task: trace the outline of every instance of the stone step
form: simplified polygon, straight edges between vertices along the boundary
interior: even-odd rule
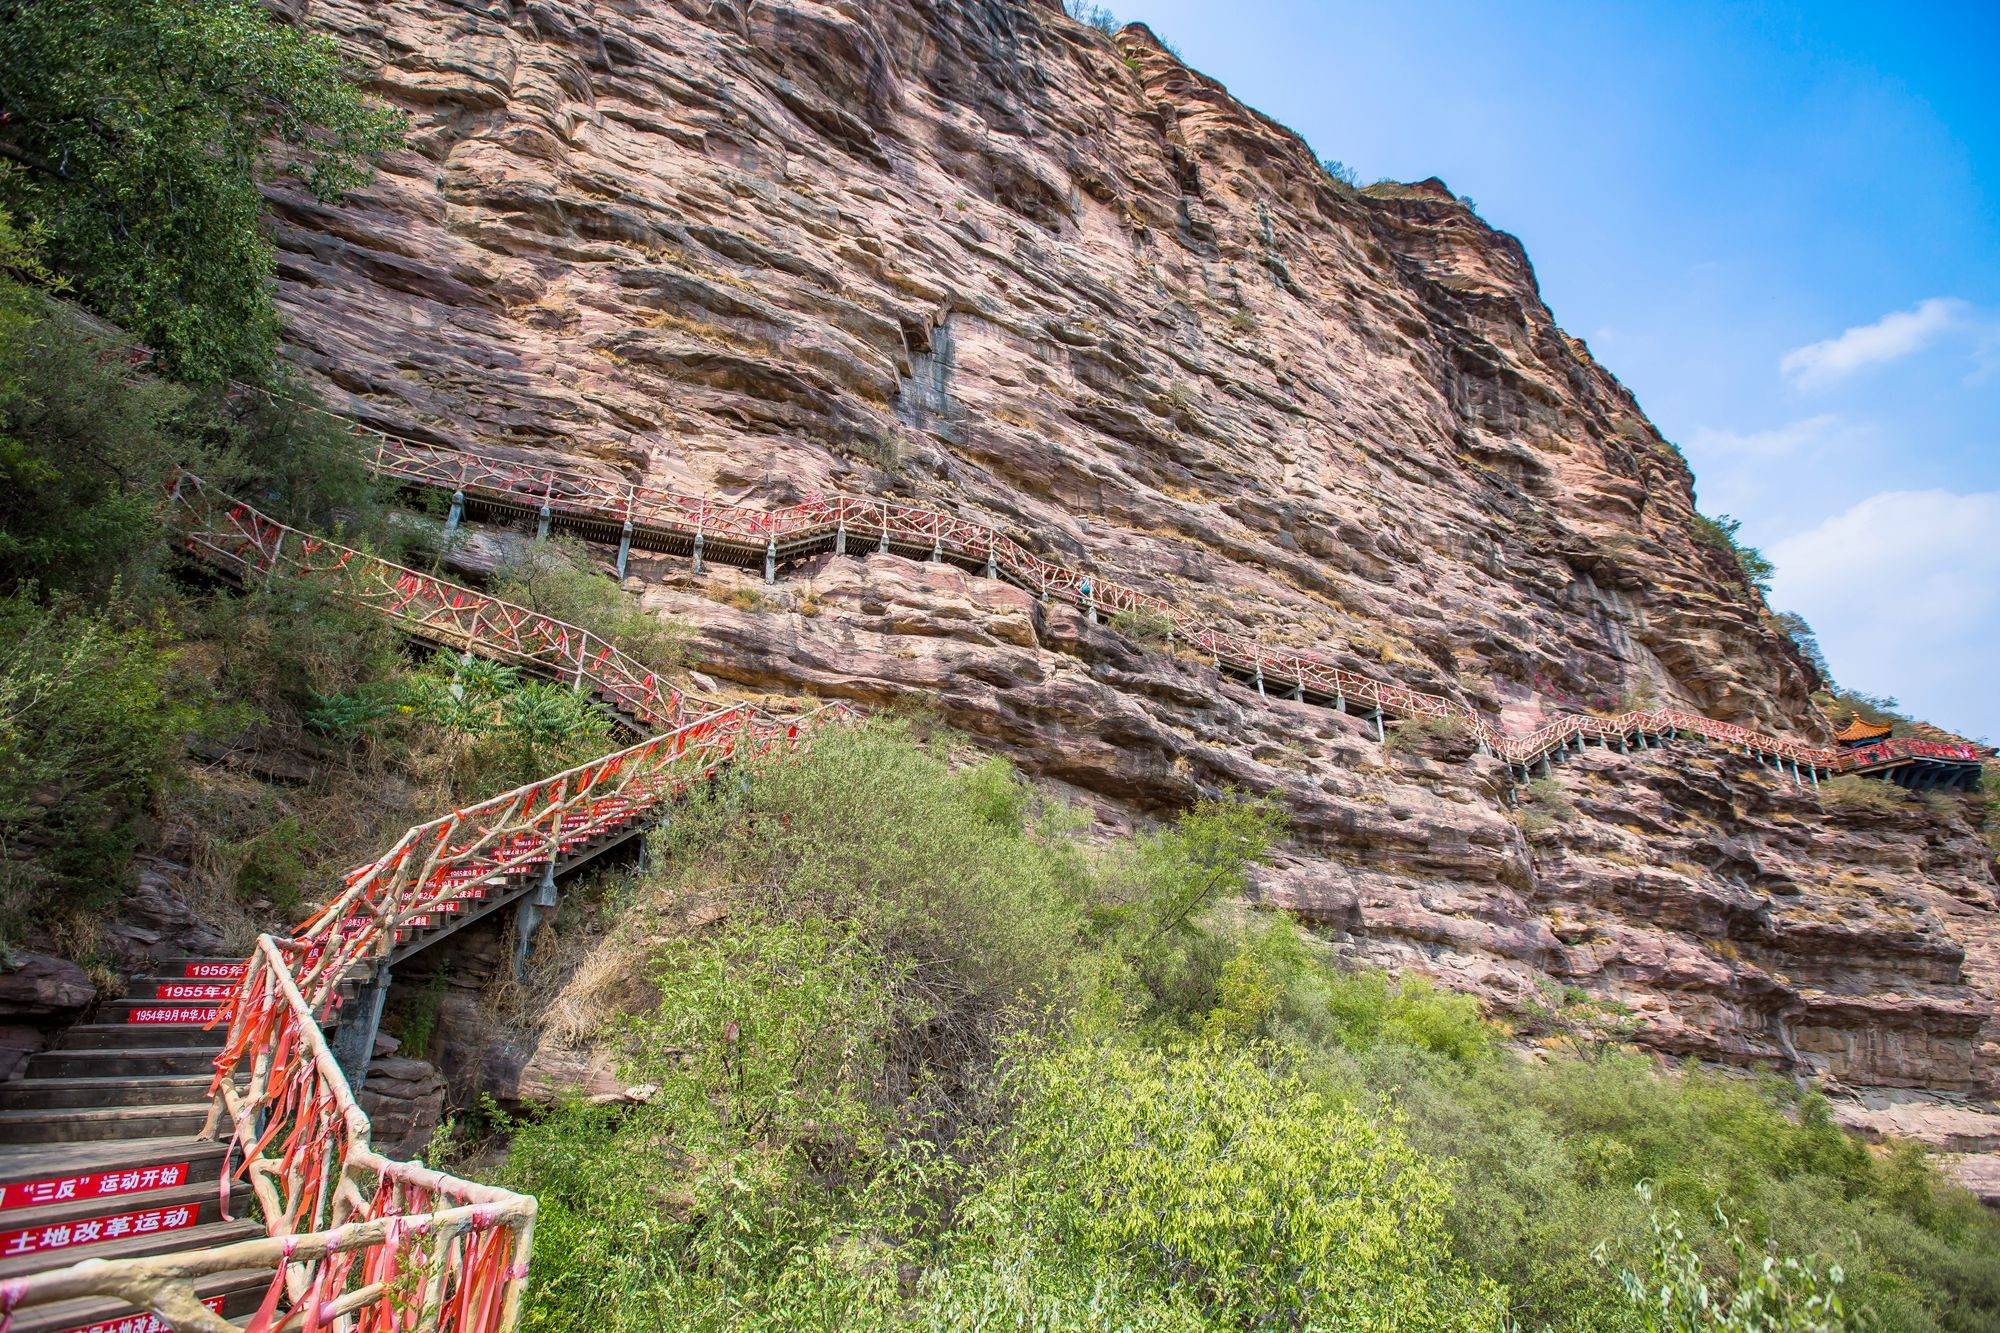
[[[87,1049],[58,1049],[39,1053],[29,1058],[23,1077],[29,1079],[157,1074],[187,1075],[211,1072],[218,1050],[213,1046],[167,1047],[155,1046],[136,1046]]]
[[[47,1254],[67,1255],[57,1266],[95,1256],[95,1252],[125,1236],[180,1230],[223,1221],[220,1190],[215,1180],[132,1197],[112,1197],[53,1204],[0,1216],[0,1258]],[[248,1189],[235,1190],[232,1201],[238,1219],[246,1215],[250,1201]]]
[[[160,1190],[205,1182],[212,1187],[219,1176],[227,1147],[224,1143],[187,1136],[0,1146],[0,1226],[12,1225],[6,1219],[25,1209],[72,1199],[98,1199],[110,1202],[130,1198],[148,1199]]]
[[[169,1228],[157,1224],[151,1232],[135,1232],[73,1252],[64,1248],[38,1249],[10,1257],[0,1249],[0,1281],[65,1267],[86,1258],[104,1260],[161,1254],[174,1251],[200,1249],[264,1237],[262,1225],[241,1219],[229,1222],[213,1222]]]
[[[113,1298],[89,1297],[16,1311],[9,1333],[171,1333],[165,1321]],[[239,1321],[256,1310],[272,1280],[274,1271],[245,1270],[201,1278],[194,1284],[196,1295],[224,1318]]]
[[[34,1108],[0,1110],[0,1144],[49,1144],[191,1135],[200,1132],[210,1108],[206,1099],[164,1105],[50,1109]]]
[[[166,1105],[202,1100],[208,1095],[209,1075],[195,1074],[110,1075],[95,1077],[56,1077],[18,1080],[0,1087],[0,1110],[50,1109],[78,1109]]]
[[[63,1050],[81,1050],[160,1047],[221,1049],[226,1038],[226,1029],[219,1025],[211,1029],[202,1024],[139,1025],[118,1023],[92,1023],[71,1028],[63,1037]]]

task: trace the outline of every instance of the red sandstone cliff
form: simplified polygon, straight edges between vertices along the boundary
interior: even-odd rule
[[[1798,734],[1818,727],[1798,661],[1716,555],[1693,537],[1690,474],[1622,386],[1551,320],[1519,242],[1488,227],[1438,183],[1360,194],[1328,178],[1303,144],[1133,28],[1112,40],[1022,0],[302,1],[295,15],[338,35],[415,128],[369,191],[339,207],[279,195],[282,294],[294,352],[342,411],[408,435],[601,465],[635,479],[780,503],[819,487],[926,497],[1254,632],[1523,721],[1540,707],[1646,698]],[[1442,747],[1380,748],[1356,721],[1255,695],[1006,588],[945,567],[827,557],[751,608],[721,604],[736,578],[660,558],[635,565],[648,603],[697,624],[704,670],[748,688],[809,689],[874,702],[922,694],[951,721],[1118,820],[1169,808],[1227,783],[1279,795],[1293,810],[1298,840],[1263,888],[1359,957],[1432,971],[1524,1013],[1562,982],[1632,1006],[1663,1051],[1826,1073],[1855,1088],[1992,1096],[2000,959],[1991,855],[1953,806],[1839,818],[1760,768],[1699,751],[1597,756],[1561,771],[1577,811],[1530,836],[1511,818],[1497,767]]]

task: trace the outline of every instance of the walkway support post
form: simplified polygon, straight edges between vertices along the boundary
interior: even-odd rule
[[[545,501],[539,510],[536,537],[538,541],[547,539],[550,534],[552,519],[552,508],[549,503]]]
[[[998,576],[997,563],[997,537],[993,529],[989,527],[987,532],[986,571],[985,577],[991,580],[997,580]]]
[[[1386,735],[1384,721],[1384,713],[1379,705],[1373,713],[1373,722],[1378,744],[1386,744]]]
[[[1255,685],[1260,698],[1268,697],[1265,683],[1265,679],[1260,657],[1255,665]]]
[[[837,523],[834,551],[836,555],[845,556],[847,549],[847,537],[844,516]]]
[[[776,584],[776,575],[777,546],[774,535],[767,539],[764,564],[764,580],[767,585]]]
[[[889,537],[889,519],[886,504],[881,506],[881,517],[878,547],[878,554],[888,554],[890,550]]]
[[[444,530],[447,543],[453,538],[463,518],[465,502],[465,495],[462,489],[453,491]]]
[[[634,534],[634,524],[628,519],[623,523],[616,564],[616,576],[622,582],[626,576],[632,539]]]
[[[536,887],[520,899],[515,911],[515,941],[511,972],[517,985],[525,980],[527,960],[531,951],[533,941],[548,913],[556,905],[557,897],[553,858],[544,866],[542,876]]]
[[[389,963],[384,960],[378,962],[369,979],[347,1008],[343,1020],[335,1032],[332,1044],[333,1054],[352,1091],[360,1092],[371,1059],[392,978]]]
[[[703,571],[704,561],[704,537],[702,529],[698,524],[693,543],[693,572],[700,575]]]

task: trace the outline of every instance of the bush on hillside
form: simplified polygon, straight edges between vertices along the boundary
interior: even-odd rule
[[[1819,800],[1827,809],[1845,811],[1876,810],[1886,811],[1907,808],[1911,799],[1900,789],[1886,780],[1868,778],[1853,774],[1843,774],[1822,781],[1818,789]]]
[[[1172,638],[1173,622],[1166,614],[1151,607],[1142,605],[1128,610],[1116,612],[1108,620],[1109,627],[1137,643],[1148,645],[1164,644]]]
[[[150,797],[167,781],[179,760],[186,735],[202,720],[201,710],[188,694],[172,639],[159,628],[70,602],[44,604],[23,593],[0,601],[0,831],[0,947],[30,926],[45,925],[55,915],[89,913],[118,897]]]
[[[1268,808],[1222,801],[1167,827],[1086,850],[1069,815],[1041,804],[1003,765],[954,766],[879,723],[755,767],[694,802],[661,839],[658,882],[637,890],[599,972],[616,981],[643,955],[644,1017],[598,1024],[654,1098],[639,1108],[569,1106],[517,1130],[509,1179],[543,1197],[532,1328],[1267,1328],[1276,1310],[1300,1327],[1518,1327],[1572,1333],[1642,1333],[1651,1316],[1628,1300],[1622,1273],[1686,1283],[1690,1253],[1719,1308],[1675,1327],[1715,1329],[1770,1256],[1783,1288],[1808,1293],[1839,1264],[1846,1326],[1990,1333],[2000,1326],[2000,1224],[1907,1149],[1878,1158],[1835,1126],[1823,1102],[1786,1084],[1686,1071],[1662,1074],[1650,1059],[1604,1047],[1519,1059],[1473,1001],[1420,980],[1342,968],[1287,916],[1231,909],[1280,824]],[[1663,1270],[1643,1181],[1682,1230]]]
[[[644,611],[613,579],[599,572],[588,548],[572,539],[560,538],[533,544],[495,572],[494,594],[503,599],[586,629],[658,672],[670,672],[685,665],[690,632],[685,624]]]
[[[1169,1313],[1173,1322],[1204,1328],[1384,1328],[1462,1332],[1503,1327],[1498,1287],[1475,1279],[1451,1254],[1447,1221],[1452,1189],[1436,1163],[1421,1158],[1394,1127],[1329,1099],[1291,1068],[1288,1055],[1266,1046],[1145,1049],[1121,1045],[1075,1044],[1018,1060],[1009,1075],[1017,1106],[998,1151],[958,1210],[972,1222],[951,1240],[944,1269],[931,1277],[928,1298],[955,1314],[976,1307],[1001,1326],[1033,1327],[1047,1317],[1034,1303],[1007,1298],[1021,1268],[1042,1269],[1029,1288],[1050,1291],[1079,1325],[1096,1292],[1120,1288],[1120,1306]]]
[[[1084,0],[1064,0],[1064,8],[1071,18],[1101,33],[1109,35],[1117,32],[1120,25],[1114,13],[1106,7]]]
[[[18,314],[0,340],[0,594],[34,582],[47,593],[104,596],[114,581],[140,593],[156,567],[164,542],[159,516],[172,467],[199,456],[183,432],[189,395],[168,384],[127,378],[130,348],[86,327],[74,314],[46,304],[34,294],[0,279],[0,301],[12,302]]]

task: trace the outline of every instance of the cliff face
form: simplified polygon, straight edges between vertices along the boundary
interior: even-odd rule
[[[1068,21],[1052,0],[298,1],[294,16],[336,34],[413,121],[411,143],[361,196],[337,207],[280,194],[281,297],[295,354],[343,413],[416,438],[585,463],[665,486],[781,504],[818,489],[924,497],[1237,627],[1527,723],[1543,708],[1648,699],[1798,735],[1817,728],[1798,660],[1692,528],[1691,477],[1621,385],[1552,322],[1520,244],[1488,227],[1436,182],[1363,195],[1330,180],[1295,136],[1238,103],[1135,27],[1112,40]],[[1383,750],[1360,721],[1256,695],[1004,586],[936,565],[826,557],[756,604],[727,571],[698,578],[666,558],[634,564],[647,603],[697,624],[703,670],[749,689],[813,690],[880,703],[913,695],[1115,821],[1164,810],[1227,784],[1277,794],[1293,808],[1299,838],[1263,888],[1361,956],[1433,971],[1527,1013],[1561,982],[1634,1006],[1643,1038],[1671,1052],[1819,1070],[1855,1085],[1990,1095],[1999,981],[1990,854],[1951,808],[1836,818],[1761,768],[1699,751],[1600,756],[1562,770],[1575,810],[1530,836],[1510,816],[1498,766],[1420,743]]]

